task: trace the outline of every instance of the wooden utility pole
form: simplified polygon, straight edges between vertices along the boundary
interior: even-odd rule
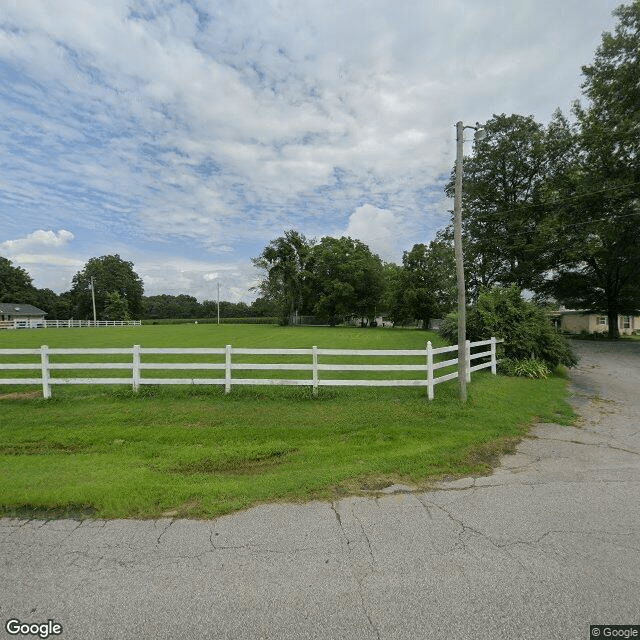
[[[460,399],[464,404],[467,400],[466,379],[467,364],[466,359],[466,305],[464,268],[462,244],[462,217],[461,213],[462,205],[462,181],[463,159],[463,140],[464,126],[462,122],[456,122],[456,140],[457,144],[456,159],[456,172],[454,206],[454,244],[457,273],[458,305],[458,382]]]

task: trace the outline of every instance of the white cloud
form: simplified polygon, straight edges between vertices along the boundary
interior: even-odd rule
[[[50,230],[37,230],[29,234],[24,238],[4,241],[0,244],[0,248],[12,254],[34,249],[40,247],[62,247],[74,239],[74,234],[66,230],[62,229],[57,232]]]
[[[257,284],[256,273],[250,264],[237,264],[226,262],[215,262],[184,258],[169,257],[159,262],[154,260],[150,255],[136,263],[135,270],[144,282],[145,295],[155,295],[164,294],[174,295],[188,293],[200,300],[217,300],[217,288],[219,282],[221,299],[235,302],[252,300],[255,296],[250,289]]]
[[[368,245],[372,252],[377,254],[386,261],[400,262],[402,251],[401,241],[402,219],[400,215],[391,211],[377,208],[369,204],[365,204],[354,211],[349,218],[348,226],[342,235],[348,236],[359,240]]]

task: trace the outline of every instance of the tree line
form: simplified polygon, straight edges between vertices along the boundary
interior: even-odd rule
[[[57,294],[50,289],[39,289],[34,286],[31,277],[25,269],[14,265],[6,258],[0,256],[0,302],[16,302],[33,305],[45,311],[49,320],[66,319],[93,319],[93,303],[95,298],[96,318],[100,320],[157,319],[195,319],[216,317],[218,313],[218,302],[210,300],[199,301],[194,297],[186,294],[145,296],[142,280],[134,270],[133,263],[123,260],[118,254],[91,258],[86,264],[72,279],[72,288],[67,292]],[[220,318],[264,317],[272,315],[273,309],[259,298],[250,305],[243,302],[220,301]]]
[[[487,136],[475,143],[474,154],[464,159],[462,204],[465,269],[469,299],[473,305],[482,291],[498,286],[530,291],[536,301],[607,314],[610,337],[618,336],[618,314],[629,315],[640,312],[640,0],[636,0],[613,11],[618,22],[613,33],[604,33],[592,64],[583,67],[583,102],[575,101],[571,120],[558,109],[546,127],[531,116],[496,114],[484,125]],[[279,306],[282,321],[297,309],[334,318],[340,315],[367,315],[383,308],[394,320],[408,315],[425,320],[453,309],[454,267],[451,245],[453,236],[451,224],[428,245],[416,245],[403,256],[402,266],[384,264],[356,240],[324,238],[316,245],[293,231],[271,242],[253,263],[264,270],[261,293]],[[445,191],[452,198],[455,188],[455,167]]]
[[[289,230],[282,236],[271,241],[252,263],[264,273],[258,289],[263,299],[274,305],[280,324],[287,324],[298,315],[318,317],[331,326],[348,320],[357,319],[371,326],[379,315],[384,315],[395,323],[421,321],[427,327],[430,319],[450,311],[456,296],[455,265],[451,244],[440,237],[428,244],[418,244],[404,254],[402,266],[384,262],[361,241],[347,237],[324,237],[319,241],[309,239],[296,230]]]

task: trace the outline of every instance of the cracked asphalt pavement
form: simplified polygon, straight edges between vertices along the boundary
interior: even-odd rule
[[[575,427],[539,423],[512,455],[505,456],[492,475],[444,482],[432,491],[416,492],[400,486],[379,497],[351,497],[332,504],[266,505],[211,521],[170,520],[144,521],[0,520],[2,637],[10,637],[4,623],[11,618],[31,623],[53,620],[62,626],[62,639],[178,638],[183,639],[436,639],[588,639],[590,624],[640,624],[640,343],[575,342],[582,361],[572,373],[572,401],[581,417]]]

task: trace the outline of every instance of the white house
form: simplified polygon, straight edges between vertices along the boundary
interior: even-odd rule
[[[599,314],[581,310],[561,310],[553,314],[554,319],[556,326],[559,330],[577,334],[585,331],[589,333],[603,332],[608,332],[609,328],[608,318],[606,314]],[[636,332],[640,332],[640,316],[618,315],[618,327],[620,335],[630,335]]]
[[[40,328],[45,326],[45,318],[46,312],[32,305],[19,303],[0,303],[0,329],[27,328]]]

